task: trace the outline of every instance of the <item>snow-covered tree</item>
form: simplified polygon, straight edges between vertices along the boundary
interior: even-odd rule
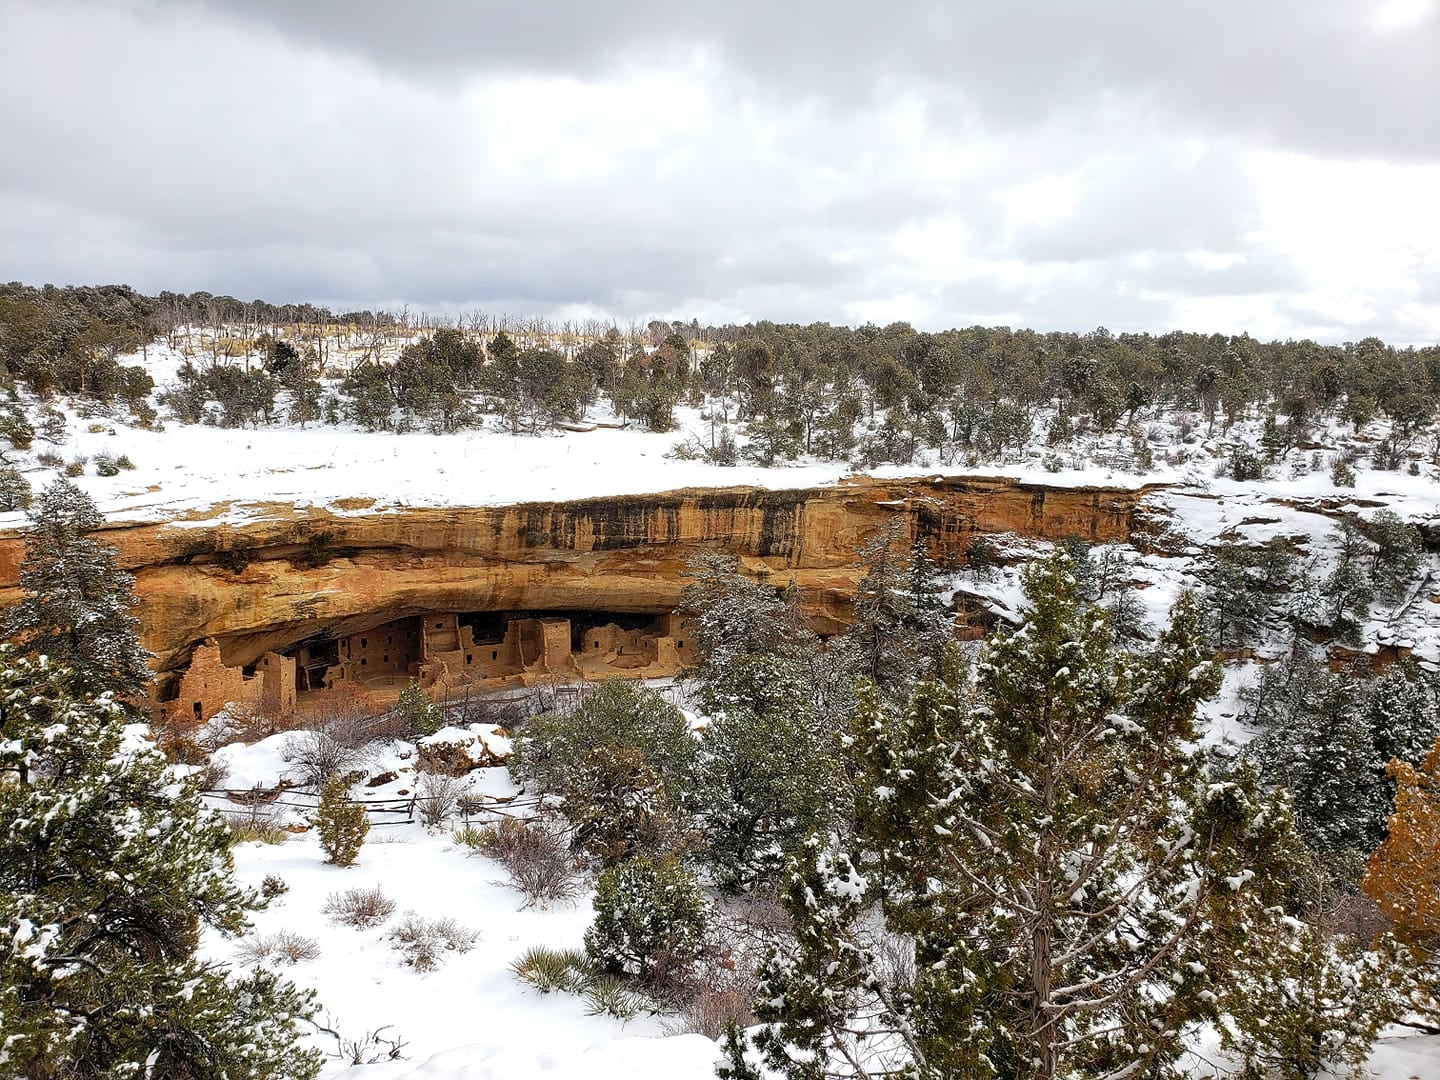
[[[334,774],[323,784],[315,818],[315,825],[321,846],[326,853],[328,862],[344,867],[354,865],[369,830],[368,816],[363,805],[349,800],[349,783],[344,776]]]
[[[1422,547],[1419,533],[1415,526],[1406,522],[1391,510],[1381,509],[1360,525],[1364,535],[1376,545],[1371,560],[1370,573],[1377,591],[1386,600],[1397,600],[1403,596],[1421,563]]]
[[[919,688],[901,718],[887,711],[873,692],[864,696],[853,733],[859,825],[856,853],[848,859],[821,849],[800,871],[790,904],[799,944],[767,968],[761,1029],[754,1041],[771,1069],[792,1077],[861,1076],[1053,1078],[1169,1076],[1193,1025],[1217,1018],[1220,994],[1241,992],[1231,981],[1259,949],[1275,948],[1292,934],[1279,913],[1294,828],[1284,796],[1260,796],[1251,775],[1213,776],[1196,744],[1195,708],[1219,686],[1194,600],[1183,598],[1158,646],[1138,665],[1113,650],[1104,613],[1082,601],[1064,552],[1028,567],[1024,579],[1032,607],[1024,627],[995,641],[968,691],[957,676]],[[912,975],[887,982],[864,973],[874,955],[852,931],[883,916],[884,930],[913,952]],[[880,904],[868,914],[848,909],[862,893]]]
[[[759,690],[747,702],[734,701],[705,729],[697,754],[696,811],[707,841],[702,855],[718,886],[746,890],[761,880],[775,879],[811,832],[827,829],[845,809],[838,794],[843,789],[833,746],[816,714],[809,708],[803,685],[782,659],[745,658],[746,682]]]
[[[1307,843],[1331,861],[1341,875],[1353,882],[1364,856],[1378,840],[1385,815],[1385,792],[1370,721],[1364,708],[1364,688],[1357,680],[1330,672],[1323,664],[1307,661],[1291,661],[1266,667],[1247,694],[1250,722],[1262,730],[1247,750],[1260,765],[1266,783],[1286,788],[1293,796],[1297,824]]]
[[[1393,758],[1417,765],[1440,734],[1440,695],[1435,676],[1426,672],[1412,661],[1406,660],[1391,666],[1367,686],[1366,707],[1380,768]]]
[[[442,710],[413,678],[401,692],[396,702],[395,712],[400,723],[400,728],[405,738],[412,740],[435,734],[444,722]]]
[[[857,585],[854,603],[855,620],[840,644],[843,665],[852,677],[872,680],[890,700],[903,701],[918,680],[935,675],[947,644],[951,641],[950,622],[938,600],[938,574],[922,542],[912,543],[907,553],[904,543],[906,521],[895,517],[864,544],[857,556],[866,573]]]
[[[319,1070],[319,1054],[296,1049],[297,1025],[315,1011],[309,995],[261,970],[241,977],[195,957],[202,928],[238,934],[258,899],[232,881],[227,830],[219,816],[203,808],[194,792],[171,774],[162,755],[127,720],[127,711],[110,691],[95,692],[72,672],[43,659],[17,658],[8,646],[0,647],[0,817],[7,825],[0,833],[0,1073],[25,1077],[217,1076],[310,1077]]]
[[[1246,965],[1237,981],[1246,987],[1246,993],[1221,997],[1228,1008],[1219,1025],[1222,1046],[1240,1058],[1247,1077],[1273,1077],[1277,1080],[1313,1080],[1322,1075],[1333,1076],[1344,1066],[1352,1076],[1369,1075],[1362,1068],[1380,1032],[1406,1012],[1407,957],[1388,940],[1371,950],[1352,940],[1333,936],[1317,925],[1304,925],[1285,942],[1286,947],[1266,952],[1258,965]]]
[[[147,659],[136,638],[137,620],[129,613],[135,602],[129,590],[134,580],[116,567],[114,549],[91,536],[105,521],[90,498],[70,481],[60,477],[39,494],[29,512],[32,524],[19,577],[23,598],[7,615],[6,630],[32,656],[47,656],[54,664],[68,667],[82,684],[95,691],[108,690],[127,698],[143,697],[150,681]]]
[[[704,693],[723,692],[740,658],[780,653],[788,623],[785,601],[775,589],[740,575],[737,557],[706,549],[690,558],[685,571],[691,579],[682,592],[681,608],[688,613],[687,630],[693,641],[695,661],[693,673]]]

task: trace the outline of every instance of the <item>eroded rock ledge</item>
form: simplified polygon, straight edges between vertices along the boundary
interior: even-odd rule
[[[902,515],[942,559],[962,552],[972,533],[1008,532],[1052,540],[1074,535],[1095,543],[1129,540],[1135,508],[1152,488],[1048,487],[1004,478],[952,477],[904,480],[855,479],[833,486],[797,490],[687,489],[648,495],[470,508],[390,508],[372,511],[368,502],[354,501],[329,509],[271,505],[246,506],[235,522],[110,523],[102,534],[135,577],[143,642],[154,654],[162,676],[184,669],[197,645],[213,637],[226,665],[246,665],[303,641],[357,633],[390,621],[433,612],[510,612],[587,611],[662,615],[678,604],[685,561],[696,549],[711,547],[739,556],[746,572],[782,585],[794,579],[821,633],[835,632],[847,624],[856,580],[855,552],[868,535],[892,516]],[[0,603],[14,603],[24,535],[0,535]]]

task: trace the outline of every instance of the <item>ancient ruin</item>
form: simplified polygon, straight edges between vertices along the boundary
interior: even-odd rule
[[[664,614],[639,626],[623,626],[613,622],[586,626],[563,617],[543,616],[513,618],[429,613],[381,623],[367,630],[343,636],[307,641],[283,652],[266,652],[253,665],[227,666],[215,638],[200,644],[173,691],[153,705],[158,718],[202,723],[231,702],[248,703],[269,714],[292,712],[315,692],[350,683],[381,704],[393,700],[412,679],[439,699],[465,689],[491,690],[550,681],[594,680],[619,675],[636,678],[673,676],[686,665],[688,653],[680,615]]]

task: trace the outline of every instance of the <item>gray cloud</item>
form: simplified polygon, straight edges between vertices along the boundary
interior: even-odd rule
[[[142,289],[202,289],[249,297],[545,314],[579,307],[619,316],[909,321],[922,326],[994,321],[1048,328],[1168,329],[1201,302],[1233,331],[1258,312],[1280,330],[1352,337],[1347,322],[1324,313],[1324,297],[1348,285],[1290,234],[1274,235],[1266,155],[1314,155],[1317,171],[1363,158],[1403,170],[1440,169],[1437,17],[1390,36],[1370,32],[1373,7],[1358,0],[1193,3],[971,4],[894,0],[890,5],[644,2],[432,2],[396,9],[377,0],[127,0],[0,0],[0,243],[8,276],[34,281],[127,281]],[[1440,335],[1440,298],[1413,293],[1406,265],[1397,265],[1394,312],[1384,310],[1382,281],[1356,279],[1376,317],[1407,341]],[[1422,215],[1403,240],[1375,238],[1371,261],[1402,242],[1422,255],[1440,245],[1440,228]]]
[[[1374,32],[1374,0],[1175,0],[1095,0],[1081,5],[1035,0],[966,4],[945,0],[892,0],[881,8],[854,0],[777,4],[767,0],[621,0],[605,4],[551,0],[431,0],[407,5],[402,15],[384,0],[155,0],[173,9],[217,12],[315,47],[361,57],[373,65],[428,79],[527,71],[595,78],[625,66],[661,62],[696,49],[712,51],[763,90],[845,103],[904,87],[949,89],[951,107],[992,127],[1036,123],[1057,112],[1089,111],[1115,95],[1132,96],[1175,123],[1207,130],[1243,131],[1269,144],[1326,153],[1440,160],[1440,64],[1440,17],[1388,36]]]

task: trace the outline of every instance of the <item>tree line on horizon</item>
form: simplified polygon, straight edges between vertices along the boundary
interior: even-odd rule
[[[144,422],[153,385],[145,369],[119,361],[153,343],[200,327],[206,341],[160,398],[177,420],[233,426],[346,421],[373,430],[459,431],[494,419],[517,433],[579,420],[602,398],[624,417],[650,430],[669,430],[678,404],[706,406],[713,430],[687,452],[726,464],[740,459],[731,424],[743,425],[743,456],[766,464],[812,455],[864,464],[912,463],[921,450],[937,449],[944,460],[995,459],[1032,442],[1040,419],[1046,444],[1064,448],[1081,433],[1125,432],[1144,442],[1139,422],[1171,409],[1191,412],[1210,434],[1252,414],[1266,420],[1266,452],[1276,456],[1305,443],[1312,424],[1330,419],[1361,427],[1375,419],[1388,420],[1389,432],[1375,462],[1391,469],[1417,448],[1440,457],[1440,439],[1419,444],[1440,408],[1440,345],[1397,348],[1372,337],[1335,346],[1307,340],[1260,341],[1247,334],[1065,332],[976,326],[924,333],[903,322],[855,327],[761,321],[739,326],[655,321],[626,328],[596,320],[581,324],[472,315],[444,321],[406,312],[335,312],[308,304],[276,305],[202,293],[147,296],[125,286],[34,287],[13,283],[0,287],[0,375],[43,396],[60,393],[129,404]]]

